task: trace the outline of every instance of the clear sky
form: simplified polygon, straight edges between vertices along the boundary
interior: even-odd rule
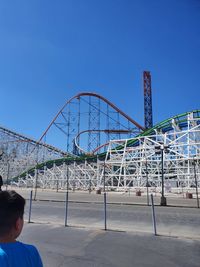
[[[154,124],[175,115],[200,108],[200,0],[60,0],[56,1],[50,0],[0,0],[0,90],[1,94],[0,115],[0,125],[36,139],[40,137],[55,115],[68,99],[80,92],[95,92],[105,97],[138,122],[144,124],[143,90],[142,75],[144,70],[150,71],[152,76],[153,108],[153,118]]]

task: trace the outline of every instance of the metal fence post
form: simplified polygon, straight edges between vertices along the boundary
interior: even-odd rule
[[[29,216],[28,223],[32,222],[31,221],[31,217],[32,205],[32,195],[33,191],[31,189],[30,194],[29,207]]]
[[[66,193],[65,209],[65,227],[69,225],[67,223],[68,215],[68,190]]]
[[[153,194],[151,194],[151,200],[152,214],[152,218],[153,224],[154,234],[157,235],[156,222],[155,214],[154,203]]]
[[[107,216],[106,203],[106,192],[104,192],[104,230],[107,230]]]

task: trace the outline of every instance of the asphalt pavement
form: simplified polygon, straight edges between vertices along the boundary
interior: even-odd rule
[[[147,267],[157,267],[162,265],[164,267],[200,267],[200,232],[199,228],[200,220],[200,209],[190,207],[195,207],[196,199],[187,199],[180,197],[168,196],[174,207],[159,207],[160,194],[154,196],[157,205],[156,209],[158,221],[158,235],[154,235],[151,217],[151,207],[146,205],[147,200],[146,196],[136,197],[135,194],[108,193],[108,227],[106,231],[104,230],[103,209],[103,194],[99,195],[94,192],[90,194],[87,192],[69,192],[69,218],[67,227],[64,226],[64,216],[66,192],[57,192],[49,190],[37,190],[36,199],[38,200],[32,202],[32,206],[31,223],[27,223],[29,214],[29,201],[31,189],[14,188],[27,199],[24,229],[19,239],[24,242],[35,244],[38,248],[41,254],[45,267],[79,267],[96,267],[117,267],[128,266]],[[178,200],[182,201],[181,208],[176,205]],[[166,225],[170,226],[169,231],[165,232]],[[130,228],[134,225],[139,227]]]
[[[66,224],[72,227],[80,227],[88,229],[105,229],[130,232],[155,233],[154,232],[152,217],[152,210],[151,206],[130,205],[112,204],[106,204],[106,222],[105,219],[105,212],[103,198],[101,203],[69,202],[66,214],[66,207],[64,202],[38,201],[32,201],[31,215],[29,212],[29,203],[27,203],[24,217],[27,222],[30,218],[30,222],[40,223],[66,225]],[[179,237],[186,237],[200,239],[200,213],[199,209],[189,208],[165,207],[155,206],[155,217],[157,233],[161,235]]]
[[[73,227],[66,227],[54,224],[32,224],[25,224],[23,232],[20,238],[21,241],[34,244],[39,250],[45,267],[134,267],[161,267],[200,267],[200,241],[191,239],[170,238],[162,236],[156,236],[149,234],[130,233],[113,231],[94,230],[90,230]]]

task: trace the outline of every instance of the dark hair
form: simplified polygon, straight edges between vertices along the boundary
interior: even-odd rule
[[[9,191],[0,191],[0,236],[3,236],[9,233],[12,228],[15,224],[18,218],[23,218],[25,202],[25,199],[20,195],[13,190]]]

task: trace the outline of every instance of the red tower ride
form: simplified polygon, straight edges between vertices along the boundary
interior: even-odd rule
[[[143,72],[144,90],[144,118],[145,128],[148,129],[153,127],[153,123],[152,108],[152,99],[151,82],[151,76],[149,71],[145,71]]]

